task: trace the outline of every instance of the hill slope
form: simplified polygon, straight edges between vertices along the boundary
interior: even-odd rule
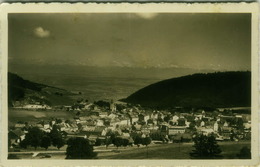
[[[60,105],[71,104],[72,101],[69,96],[73,94],[63,89],[61,89],[42,84],[36,83],[26,80],[19,76],[15,74],[9,72],[8,75],[8,104],[9,106],[13,106],[15,102],[19,102],[19,105],[30,104],[35,104],[37,103],[51,105],[49,106],[56,105]]]
[[[174,107],[178,106],[187,107],[223,107],[246,106],[250,106],[251,98],[251,72],[217,72],[219,73],[199,74],[195,74],[166,80],[155,83],[148,86],[139,90],[125,99],[122,99],[122,101],[134,104],[139,104],[143,106],[154,107]]]

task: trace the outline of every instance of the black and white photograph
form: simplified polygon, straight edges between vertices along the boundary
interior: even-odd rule
[[[146,12],[134,11],[124,12],[116,11],[90,12],[86,11],[74,12],[11,12],[7,14],[8,27],[7,68],[7,142],[7,157],[8,161],[21,160],[91,160],[97,161],[104,160],[249,160],[253,159],[252,148],[254,150],[252,130],[254,121],[251,114],[259,111],[252,107],[254,98],[252,94],[253,84],[253,53],[253,31],[252,12],[197,12],[152,11]]]

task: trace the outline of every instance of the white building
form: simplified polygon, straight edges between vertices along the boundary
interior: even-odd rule
[[[177,124],[178,122],[179,117],[176,115],[174,115],[172,119],[172,122]]]
[[[205,122],[203,121],[201,121],[200,126],[203,127],[205,126]]]
[[[214,124],[213,129],[216,133],[217,132],[219,128],[219,126],[217,122],[217,120]]]

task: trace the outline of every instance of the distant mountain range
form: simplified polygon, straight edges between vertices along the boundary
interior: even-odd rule
[[[72,102],[71,98],[68,96],[72,95],[72,93],[66,90],[46,85],[33,82],[26,80],[19,76],[15,74],[9,72],[8,75],[8,105],[11,106],[19,105],[32,104],[46,104],[50,106],[55,105],[60,105],[71,104]]]
[[[213,108],[222,107],[226,107],[251,106],[251,72],[220,72],[204,74],[196,74],[175,78],[164,80],[150,85],[139,90],[128,97],[121,100],[125,102],[135,104],[139,104],[143,106],[152,107],[160,107],[164,108],[181,106],[182,107],[208,107]]]

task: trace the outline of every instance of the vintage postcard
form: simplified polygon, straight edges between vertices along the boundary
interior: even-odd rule
[[[27,3],[1,4],[0,40],[1,54],[1,165],[6,166],[178,166],[259,165],[259,159],[258,54],[258,3],[193,3],[148,3],[144,4],[132,3],[78,3],[74,4],[64,3]]]

